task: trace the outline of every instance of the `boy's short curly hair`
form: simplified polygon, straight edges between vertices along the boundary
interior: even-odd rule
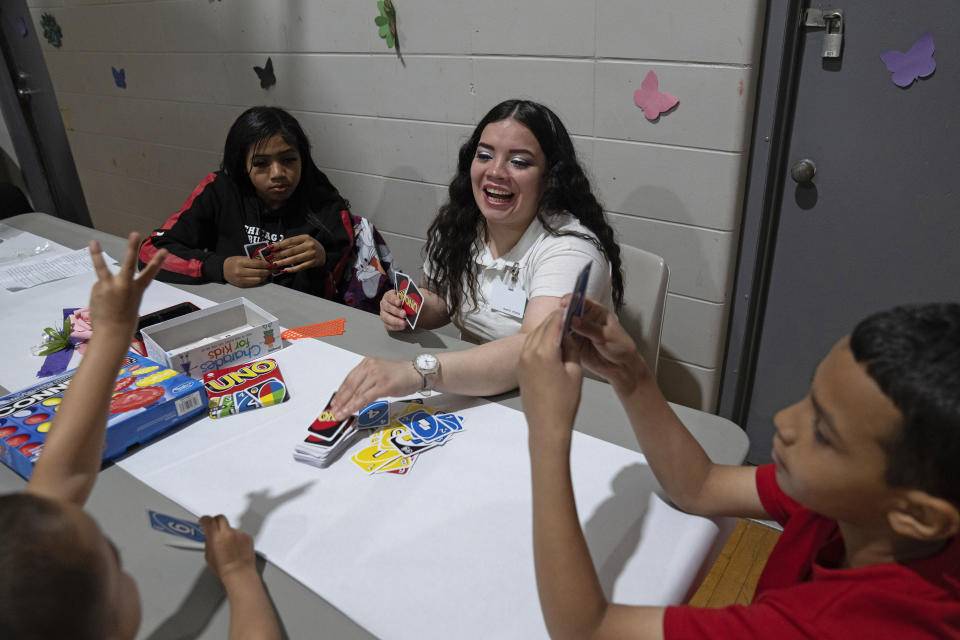
[[[890,486],[919,489],[950,502],[960,508],[960,366],[960,303],[932,303],[901,306],[872,315],[859,323],[851,334],[850,347],[856,361],[865,365],[868,374],[903,415],[902,428],[896,436],[882,443],[888,455],[886,479]]]
[[[18,493],[0,496],[0,638],[34,639],[49,638],[93,639],[105,637],[106,625],[105,578],[94,554],[76,545],[76,527],[65,517],[63,508],[55,502],[29,493]]]

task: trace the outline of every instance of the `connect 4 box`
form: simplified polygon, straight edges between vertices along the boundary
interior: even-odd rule
[[[204,411],[206,407],[206,396],[202,383],[130,351],[116,379],[107,426],[103,460],[107,461],[120,455],[132,445],[145,441]],[[67,388],[76,370],[71,371],[0,399],[0,460],[25,478],[29,478],[49,431],[56,428],[54,418]]]

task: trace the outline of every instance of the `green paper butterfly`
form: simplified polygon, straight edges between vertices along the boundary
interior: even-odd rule
[[[378,28],[378,35],[385,40],[388,48],[394,48],[401,63],[405,65],[400,51],[399,38],[397,30],[397,18],[395,8],[391,0],[378,0],[377,4],[380,15],[376,16],[374,20]]]
[[[43,30],[45,39],[53,46],[58,48],[62,46],[62,31],[55,18],[52,14],[44,13],[41,16],[41,26]]]

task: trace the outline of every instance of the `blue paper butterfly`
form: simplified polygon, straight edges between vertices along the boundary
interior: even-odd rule
[[[936,68],[936,63],[933,57],[934,49],[933,35],[929,31],[919,37],[906,53],[894,50],[883,52],[880,56],[887,68],[892,74],[892,80],[898,87],[906,87],[913,83],[918,77],[926,77],[932,74]]]
[[[120,88],[126,88],[125,73],[125,69],[122,68],[118,70],[117,68],[111,66],[111,68],[116,86]]]

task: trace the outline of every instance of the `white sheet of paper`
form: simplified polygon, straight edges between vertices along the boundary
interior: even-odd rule
[[[61,280],[54,281],[25,290],[12,292],[0,288],[0,309],[5,309],[2,324],[6,339],[0,342],[0,360],[5,364],[0,369],[0,385],[13,392],[36,384],[42,379],[35,377],[45,358],[31,354],[31,346],[40,344],[44,327],[62,326],[62,308],[88,306],[91,287],[96,279],[95,273],[90,271]],[[192,302],[202,308],[215,304],[207,299],[188,293],[164,283],[154,281],[146,289],[140,307],[140,316],[184,301]],[[77,367],[81,356],[75,353],[67,369]],[[113,259],[107,256],[107,263],[114,272],[120,270]]]
[[[32,256],[42,255],[48,257],[72,252],[73,250],[43,237],[0,223],[0,265],[10,264]]]
[[[408,475],[367,475],[348,458],[364,444],[356,443],[326,470],[293,461],[292,453],[327,398],[361,357],[315,340],[299,340],[275,355],[292,397],[286,403],[215,420],[205,418],[146,447],[119,462],[119,466],[197,515],[223,513],[254,537],[257,550],[379,638],[546,638],[536,590],[532,552],[530,476],[526,422],[521,412],[481,400],[442,395],[425,400],[428,405],[445,408],[463,416],[465,430],[443,446],[422,454]],[[608,595],[623,603],[663,605],[681,602],[718,533],[711,520],[684,514],[664,504],[654,493],[653,476],[641,454],[574,432],[571,464],[577,503],[592,556]]]
[[[51,256],[43,253],[6,263],[0,263],[0,287],[12,292],[28,289],[46,283],[93,271],[93,268],[87,248],[68,253]]]

